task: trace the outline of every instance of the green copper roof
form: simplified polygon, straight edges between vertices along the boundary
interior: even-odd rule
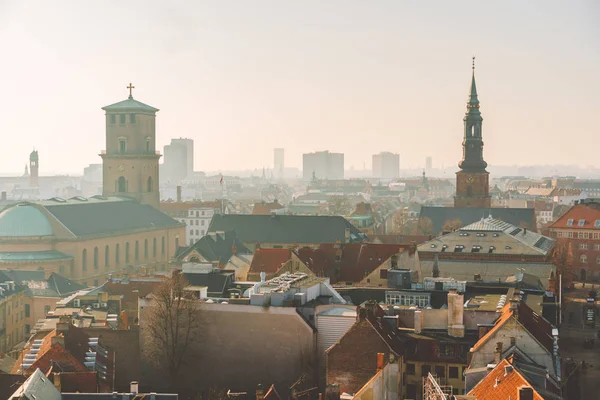
[[[143,103],[134,99],[130,96],[129,98],[120,102],[101,108],[106,111],[116,112],[123,111],[142,111],[156,113],[158,109]]]
[[[43,236],[48,236],[53,235],[53,231],[49,221],[46,215],[34,205],[25,203],[7,208],[0,213],[0,237],[20,237]]]
[[[471,106],[477,107],[479,106],[479,102],[477,92],[475,79],[474,72],[473,73],[472,80],[471,84],[469,102],[467,103]]]
[[[72,257],[59,251],[55,250],[47,250],[49,251],[26,252],[0,252],[0,263],[14,262],[37,261],[42,261],[63,260],[71,259]]]

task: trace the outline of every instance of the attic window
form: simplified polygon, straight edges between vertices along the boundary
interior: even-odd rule
[[[574,222],[574,219],[568,219],[567,224],[567,226],[572,226]]]
[[[464,237],[469,236],[469,233],[466,232],[462,232],[458,235],[461,236],[466,236]]]
[[[110,122],[111,124],[115,124],[116,122],[116,116],[115,114],[111,114],[110,117]]]
[[[445,244],[442,246],[441,252],[445,252],[448,246]]]
[[[585,219],[580,219],[578,222],[578,226],[581,227],[585,225]]]
[[[437,248],[437,245],[435,244],[431,244],[431,248]]]
[[[455,252],[462,252],[464,248],[464,245],[456,245],[454,251]]]
[[[495,246],[490,246],[489,249],[488,253],[493,253],[495,250],[496,249]]]
[[[473,245],[472,248],[471,252],[474,253],[480,252],[481,248],[481,246],[477,245]]]
[[[494,232],[493,237],[499,237],[500,236],[499,233],[495,233]]]
[[[507,245],[506,247],[505,245],[505,250],[510,250],[513,248],[511,246]]]
[[[479,237],[484,237],[487,235],[484,233],[477,233],[476,236]]]
[[[594,226],[595,228],[599,228],[600,226],[600,220],[596,220]]]

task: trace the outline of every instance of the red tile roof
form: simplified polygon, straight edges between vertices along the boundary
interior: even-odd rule
[[[366,244],[360,244],[322,244],[315,250],[308,248],[301,248],[296,250],[296,253],[302,262],[304,263],[316,274],[330,277],[333,283],[340,281],[355,282],[359,282],[392,256],[413,247],[408,245]]]
[[[249,273],[258,273],[263,272],[270,274],[276,273],[281,267],[285,263],[291,258],[291,250],[280,248],[260,248],[255,251],[253,256],[249,271]]]
[[[27,370],[28,373],[32,373],[38,368],[44,372],[48,371],[53,365],[57,364],[60,366],[59,370],[67,372],[84,372],[89,371],[83,363],[84,358],[80,361],[58,343],[55,343],[36,360]]]
[[[62,372],[58,374],[61,386],[61,392],[72,393],[95,393],[98,391],[97,374],[95,371],[87,371],[83,372]]]
[[[258,202],[254,204],[252,214],[259,215],[270,215],[272,211],[284,208],[283,206],[276,201],[269,203],[262,202]]]
[[[526,379],[506,360],[502,360],[496,367],[469,392],[468,395],[475,396],[477,400],[495,400],[518,399],[518,388],[522,386],[532,387]],[[544,400],[542,396],[534,390],[533,395],[533,400]],[[509,367],[508,373],[505,367]]]
[[[595,208],[588,205],[577,205],[572,207],[550,226],[550,229],[557,228],[580,229],[596,229],[600,231],[600,225],[595,228],[596,221],[600,221],[600,209]],[[579,226],[579,221],[583,219],[585,221],[583,226]],[[568,221],[572,219],[572,225],[568,225]]]

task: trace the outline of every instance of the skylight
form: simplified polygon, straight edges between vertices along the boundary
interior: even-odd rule
[[[594,226],[595,228],[599,228],[600,226],[600,220],[596,220]]]
[[[568,219],[567,224],[567,226],[572,226],[574,222],[574,219]]]
[[[580,219],[578,223],[579,228],[580,227],[584,226],[585,222],[585,219]]]

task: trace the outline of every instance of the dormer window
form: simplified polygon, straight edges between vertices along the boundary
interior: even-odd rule
[[[574,222],[574,219],[568,219],[567,224],[567,226],[572,226]]]
[[[596,220],[594,224],[595,229],[596,228],[600,228],[600,220]]]
[[[132,113],[128,116],[130,117],[130,122],[131,124],[135,124],[136,122],[136,115]]]
[[[578,226],[581,227],[583,227],[585,224],[585,219],[580,219],[578,222]]]

